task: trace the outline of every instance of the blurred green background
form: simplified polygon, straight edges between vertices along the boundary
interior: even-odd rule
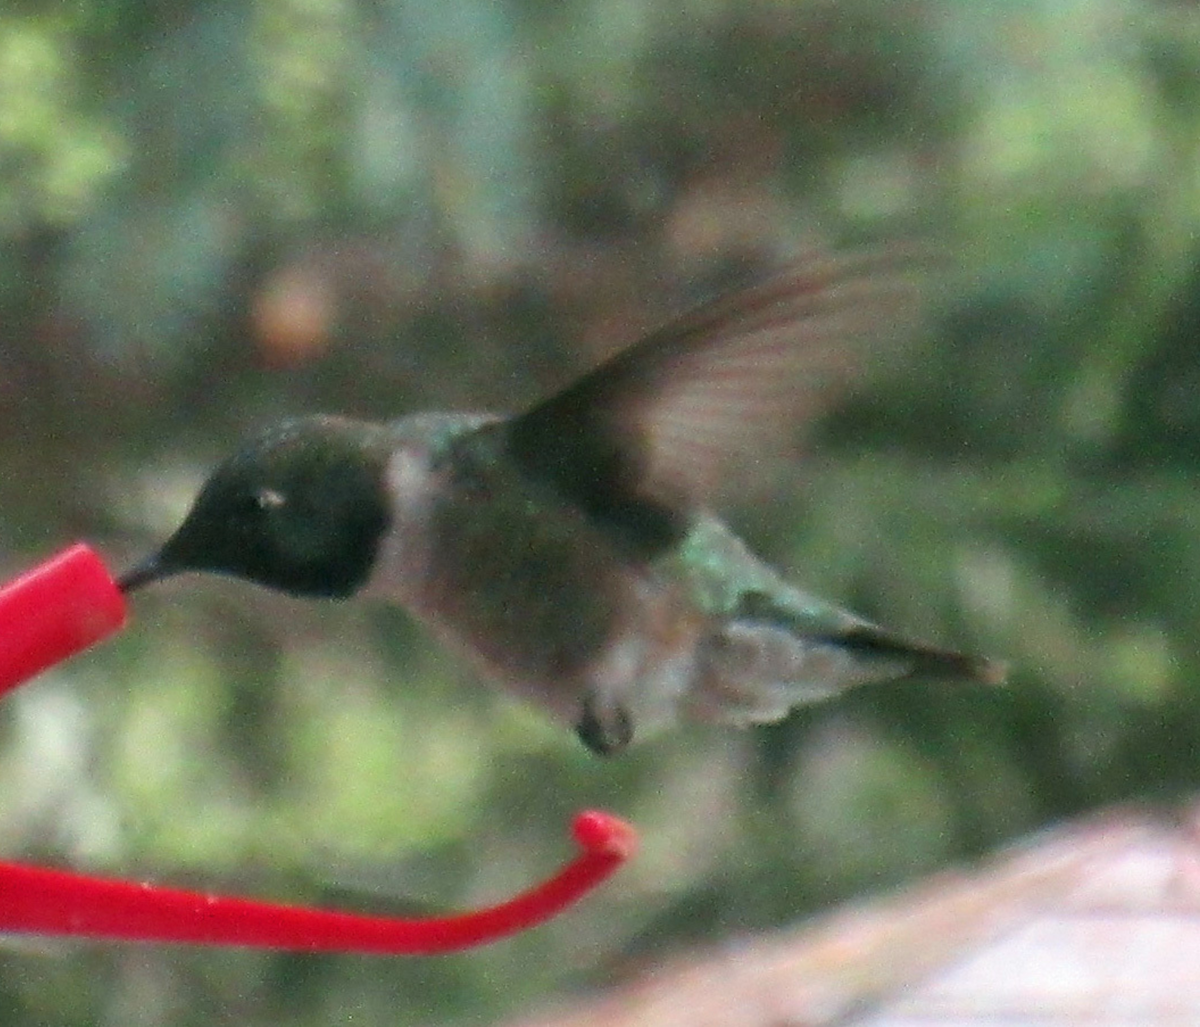
[[[950,258],[929,348],[830,417],[792,489],[737,515],[738,526],[804,583],[900,631],[1011,660],[1008,690],[915,686],[865,690],[752,733],[688,729],[605,763],[519,705],[478,689],[469,672],[395,610],[291,601],[231,583],[180,579],[138,596],[135,621],[120,638],[33,683],[0,707],[0,831],[4,856],[349,908],[418,913],[498,898],[543,876],[571,852],[564,829],[576,808],[599,804],[635,821],[645,840],[636,863],[566,918],[519,939],[458,957],[401,960],[17,942],[0,950],[0,1017],[5,1025],[487,1024],[694,945],[736,938],[983,853],[1039,826],[1117,800],[1175,801],[1200,781],[1197,620],[1200,615],[1200,8],[1172,0],[487,0],[253,0],[249,3],[7,0],[0,15],[0,572],[7,576],[81,537],[120,565],[164,537],[207,469],[248,429],[306,410],[388,417],[430,406],[519,407],[714,288],[756,277],[804,247],[912,237],[937,240]]]

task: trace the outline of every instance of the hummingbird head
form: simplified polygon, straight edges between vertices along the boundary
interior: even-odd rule
[[[342,418],[318,416],[289,421],[263,433],[215,470],[201,490],[185,520],[158,552],[120,578],[120,587],[125,593],[160,578],[187,571],[211,572],[244,578],[265,586],[300,596],[346,598],[365,582],[390,519],[385,480],[390,444],[384,427]]]

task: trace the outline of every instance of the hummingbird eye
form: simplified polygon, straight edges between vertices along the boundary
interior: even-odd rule
[[[225,513],[229,524],[240,526],[240,530],[259,530],[271,514],[285,505],[284,496],[276,490],[267,488],[241,490],[231,494],[226,501]]]
[[[254,505],[260,510],[265,511],[279,508],[285,505],[286,500],[284,495],[275,489],[265,488],[256,492],[253,497]]]

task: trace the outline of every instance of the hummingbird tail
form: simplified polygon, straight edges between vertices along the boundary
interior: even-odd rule
[[[891,681],[952,681],[1000,684],[1005,680],[1006,667],[995,661],[911,642],[867,623],[854,621],[828,631],[815,631],[786,609],[759,604],[755,617],[734,618],[723,623],[707,641],[695,685],[689,695],[688,715],[703,721],[747,724],[777,721],[799,704],[823,700],[854,686]]]
[[[1007,665],[999,661],[911,642],[871,625],[857,625],[828,640],[853,654],[874,660],[893,661],[909,668],[896,679],[947,680],[969,681],[992,685],[1004,684],[1007,676]]]

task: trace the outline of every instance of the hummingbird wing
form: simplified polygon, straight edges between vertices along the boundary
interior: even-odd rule
[[[505,423],[508,446],[525,472],[550,483],[589,512],[614,523],[643,548],[653,552],[670,544],[682,532],[688,510],[713,498],[725,482],[778,455],[856,374],[864,352],[913,327],[918,309],[916,263],[893,250],[838,257],[809,256],[761,285],[713,301],[652,333],[553,396]]]

